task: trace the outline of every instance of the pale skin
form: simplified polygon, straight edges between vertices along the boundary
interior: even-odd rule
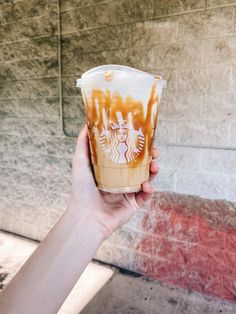
[[[152,197],[154,190],[149,181],[142,184],[142,190],[136,193],[122,194],[113,194],[99,191],[96,186],[93,177],[90,163],[87,130],[85,126],[79,136],[73,162],[72,184],[70,201],[67,209],[59,221],[49,233],[46,237],[12,280],[2,292],[0,298],[0,313],[9,314],[54,314],[58,311],[80,276],[87,265],[92,259],[102,242],[115,230],[130,219],[133,214],[148,200]],[[158,167],[154,161],[158,156],[157,149],[153,149],[152,154],[153,159],[150,165],[150,182],[158,172]]]

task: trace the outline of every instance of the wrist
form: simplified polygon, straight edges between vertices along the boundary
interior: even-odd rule
[[[88,231],[88,237],[90,233],[93,233],[101,243],[108,237],[108,232],[106,228],[97,218],[95,214],[95,210],[91,209],[85,209],[87,210],[79,209],[75,206],[72,204],[70,204],[67,209],[66,214],[67,217],[73,221],[77,226],[77,228],[85,227]]]

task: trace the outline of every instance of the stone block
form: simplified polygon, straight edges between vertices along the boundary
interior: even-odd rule
[[[138,249],[142,238],[142,233],[138,231],[134,230],[132,230],[126,229],[124,226],[120,228],[111,235],[109,241],[113,242],[111,243],[116,243],[116,245],[120,247],[124,247],[127,249],[134,251]]]
[[[142,223],[145,216],[145,211],[141,210],[140,210],[136,212],[127,223],[124,224],[124,227],[131,230],[135,230],[142,231]]]
[[[17,107],[15,112],[15,116],[20,117],[38,117],[45,118],[49,117],[52,119],[58,117],[59,117],[59,99],[57,98],[36,98],[34,99],[18,99],[18,107]]]
[[[230,126],[230,147],[231,145],[235,147],[236,147],[236,125],[235,121],[231,121]]]
[[[18,105],[18,100],[16,99],[14,100],[0,100],[0,116],[3,117],[11,116],[15,116],[19,106]]]
[[[158,146],[158,143],[172,143],[176,142],[176,123],[175,121],[161,120],[157,122],[157,127],[155,135],[154,143]]]
[[[193,66],[199,66],[203,64],[204,42],[199,40],[194,41],[174,41],[159,43],[157,47],[154,50],[154,63],[161,67],[166,68],[164,67],[171,68]]]
[[[63,117],[66,118],[78,118],[84,117],[85,113],[84,109],[84,105],[83,100],[81,96],[77,96],[79,97],[64,97],[63,100]]]
[[[182,15],[179,18],[179,39],[182,40],[198,38],[206,38],[214,36],[218,36],[229,35],[234,34],[234,7],[226,7],[224,8],[218,8],[199,12],[195,12],[190,14]]]
[[[72,165],[71,158],[67,158],[35,154],[36,155],[32,155],[22,152],[21,152],[20,156],[14,153],[10,152],[0,152],[1,162],[1,167],[10,168],[15,168],[27,172],[27,171],[38,172],[44,175],[52,176],[69,177],[71,176],[71,171]]]
[[[226,241],[225,246],[226,250],[232,252],[236,252],[236,231],[234,230],[228,230],[230,231],[226,231]]]
[[[203,200],[199,207],[199,211],[200,223],[205,221],[208,224],[209,228],[215,228],[216,230],[223,231],[223,233],[227,227],[228,230],[229,226],[233,227],[234,223],[234,219],[235,215],[234,210],[235,212],[234,205],[226,201],[216,200]],[[233,215],[230,214],[233,212]]]
[[[223,174],[209,174],[200,172],[182,171],[178,171],[176,175],[176,192],[179,193],[191,195],[197,195],[204,198],[215,199],[227,199],[228,176]]]
[[[105,3],[104,4],[100,4],[93,6],[84,7],[79,9],[73,10],[68,11],[61,14],[61,21],[62,33],[73,32],[84,29],[93,28],[102,26],[107,25],[110,23],[110,11],[109,4]]]
[[[27,46],[28,46],[31,59],[32,58],[52,58],[56,59],[57,57],[58,44],[58,40],[57,36],[51,36],[47,37],[39,38],[32,39],[29,41]]]
[[[177,88],[179,92],[187,92],[192,91],[192,93],[198,93],[196,94],[202,93],[227,92],[230,90],[230,67],[224,67],[206,67],[191,69],[179,69],[177,75]]]
[[[173,215],[175,220],[174,231],[174,238],[178,240],[178,241],[182,241],[186,243],[198,243],[199,239],[199,223],[198,219],[194,219],[186,217],[181,217],[177,215]]]
[[[69,50],[75,53],[84,53],[107,50],[118,48],[123,48],[130,47],[131,43],[131,25],[127,24],[122,25],[103,27],[99,28],[71,34],[67,34],[62,37],[62,50],[65,51],[65,47],[69,47]]]
[[[84,104],[81,96],[77,96],[79,97],[64,97],[63,100],[63,117],[66,118],[76,118],[81,119],[79,118],[84,117],[85,113],[84,108]]]
[[[231,175],[229,178],[228,189],[228,199],[233,202],[236,202],[236,177],[235,175]],[[233,173],[232,171],[232,174],[235,174],[235,172]]]
[[[208,65],[222,64],[231,65],[236,65],[236,37],[234,36],[232,37],[225,37],[210,39],[207,40],[205,46],[205,63]]]
[[[167,119],[176,120],[199,120],[201,117],[201,95],[197,94],[183,93],[182,92],[172,93],[170,92],[166,94],[164,89],[161,100],[159,112],[159,119],[169,120]]]
[[[69,199],[68,196],[70,196],[62,193],[58,194],[50,192],[43,190],[29,188],[21,186],[15,184],[11,186],[7,186],[1,182],[1,190],[0,195],[4,198],[9,198],[10,200],[31,206],[37,206],[41,208],[45,207],[54,209],[65,209],[68,204]]]
[[[27,2],[25,1],[18,1],[18,2],[6,4],[1,7],[2,11],[2,24],[14,22],[20,20],[27,18]]]
[[[53,11],[57,11],[58,2],[55,0],[43,0],[45,1],[29,0],[31,1],[27,1],[27,16],[30,17],[34,17],[44,15]]]
[[[164,80],[166,80],[167,84],[166,89],[163,90],[163,94],[161,95],[168,95],[166,96],[173,95],[177,90],[177,71],[172,69],[158,69],[154,64],[155,74],[161,75]],[[160,105],[161,107],[161,102]]]
[[[18,135],[28,135],[35,136],[33,135],[50,136],[60,136],[61,134],[60,121],[58,120],[50,120],[34,118],[27,119],[21,118],[22,119],[16,118],[2,118],[0,119],[1,123],[1,128],[0,132],[3,133],[13,134]]]
[[[53,14],[32,18],[29,23],[29,37],[32,38],[45,36],[52,36],[58,33],[58,28],[57,13],[51,13]]]
[[[137,0],[125,1],[121,0],[123,1],[114,2],[110,4],[111,10],[111,24],[118,24],[130,22],[141,19],[145,19],[148,18],[153,17],[154,9],[154,3],[151,1],[146,0],[142,1],[141,2]]]
[[[207,7],[221,6],[225,5],[236,4],[236,1],[234,0],[207,0],[206,3]]]
[[[81,54],[76,54],[73,56],[67,55],[67,53],[65,52],[63,52],[62,63],[62,74],[65,75],[75,76],[80,77],[82,73],[86,71],[83,71],[84,67],[88,61],[87,62],[83,59],[86,59],[82,57]],[[90,68],[90,66],[87,67]]]
[[[131,0],[132,1],[127,1],[121,0],[123,1],[117,1],[110,4],[111,14],[111,24],[120,24],[130,22],[134,22],[136,18],[135,15],[135,1]]]
[[[71,9],[75,9],[77,7],[81,7],[93,5],[98,4],[102,2],[104,2],[104,0],[71,0],[69,3],[67,0],[63,0],[60,2],[60,6],[62,11],[66,11]]]
[[[29,41],[27,40],[23,40],[23,41],[12,43],[1,45],[0,56],[0,62],[15,61],[21,60],[25,60],[29,58],[30,54],[29,49]]]
[[[54,59],[38,59],[36,60],[25,60],[3,64],[3,66],[1,66],[0,76],[1,80],[17,80],[26,79],[29,77],[50,77],[57,76],[58,74],[58,60]]]
[[[29,62],[28,63],[28,70],[26,74],[25,73],[26,77],[53,77],[58,76],[58,60],[56,59],[40,59],[36,60],[32,60]],[[21,71],[21,66],[20,69]]]
[[[127,269],[129,264],[131,252],[128,250],[127,249],[114,246],[103,246],[98,252],[95,257],[100,260],[105,261],[111,264]]]
[[[0,179],[0,181],[7,183],[10,186],[16,184],[20,186],[36,189],[41,189],[39,190],[46,189],[47,191],[47,186],[44,181],[45,178],[41,176],[41,175],[34,172],[18,170],[18,169],[5,168],[1,168]]]
[[[18,136],[14,135],[14,136],[19,143],[20,149],[18,150],[22,150],[20,151],[31,154],[47,154],[46,141],[47,138],[39,136]]]
[[[75,146],[77,139],[71,138],[47,138],[46,140],[45,138],[46,146],[46,153],[50,155],[59,156],[69,158],[71,158],[75,150]]]
[[[156,66],[154,55],[154,49],[150,46],[145,46],[147,47],[133,48],[125,50],[122,50],[118,58],[117,63],[124,64],[132,67],[137,68],[137,64],[140,70],[146,71],[151,73],[156,74],[155,70],[157,65]],[[119,62],[119,58],[120,56],[121,62]]]
[[[203,103],[202,108],[203,119],[206,120],[222,121],[227,120],[236,120],[236,109],[234,103],[235,105],[236,97],[236,93],[220,93],[214,94],[216,93],[212,94],[204,94],[203,97]]]
[[[77,96],[77,98],[80,94],[80,90],[76,87],[76,80],[78,77],[73,76],[69,76],[65,77],[62,77],[62,85],[63,95],[64,97],[73,96]]]
[[[226,250],[225,252],[225,256],[224,260],[225,264],[224,273],[226,275],[231,276],[235,278],[236,276],[236,253],[234,252],[230,252]]]
[[[78,137],[78,135],[81,130],[85,124],[85,120],[84,117],[79,117],[81,118],[64,118],[63,121],[64,127],[64,131],[66,135],[67,136],[74,137]]]
[[[53,192],[60,194],[61,193],[65,194],[69,194],[71,189],[71,178],[69,177],[64,177],[60,175],[55,175],[53,174],[52,176],[48,176],[45,178],[45,182],[46,188],[48,191]]]
[[[216,145],[229,146],[229,142],[228,140],[229,138],[228,123],[223,121],[220,125],[218,122],[210,121],[200,121],[194,120],[196,121],[185,121],[177,122],[176,137],[177,135],[177,143],[181,144],[206,145]]]
[[[166,169],[167,168],[178,170],[179,169],[184,169],[199,170],[200,166],[200,150],[196,148],[170,146],[160,145],[159,147],[158,145],[159,152],[158,165],[162,168]]]
[[[78,4],[82,1],[74,0],[73,0],[69,2],[66,0],[61,0],[60,4],[60,8],[61,12],[66,11],[72,9],[73,9],[78,6],[80,5]]]
[[[221,275],[225,274],[227,265],[226,266],[225,256],[225,252],[222,250],[217,249],[213,248],[208,248],[207,251],[205,247],[198,246],[200,247],[197,248],[198,252],[198,265],[199,269],[203,269],[203,271],[207,271],[210,273],[215,273]]]
[[[169,18],[165,18],[154,20],[147,20],[142,22],[138,22],[133,24],[132,33],[132,44],[137,47],[144,46],[148,44],[152,43],[152,45],[157,44],[161,41],[173,41],[178,39],[178,34],[177,21],[176,17],[171,17]]]
[[[29,98],[30,95],[29,90],[29,85],[27,81],[25,80],[21,80],[17,81],[5,81],[0,82],[0,88],[1,92],[0,95],[0,99],[12,99],[25,98]]]
[[[22,21],[15,22],[13,23],[5,24],[1,26],[1,30],[2,34],[0,34],[0,43],[7,43],[17,41],[24,40],[29,38],[29,29],[30,25],[29,24],[29,20],[24,20]]]
[[[225,248],[225,245],[226,235],[225,231],[220,230],[216,230],[218,229],[214,227],[209,225],[209,223],[200,218],[198,230],[199,234],[199,244],[211,248],[219,249],[220,250]]]
[[[54,77],[56,78],[46,78],[34,79],[30,79],[29,93],[31,98],[46,97],[51,97],[53,98],[58,97],[58,78]],[[28,83],[29,82],[25,81],[26,82]]]
[[[0,151],[1,153],[14,152],[19,151],[20,147],[19,139],[18,137],[6,134],[0,134]]]
[[[173,0],[163,1],[165,0],[158,1],[160,0],[155,0],[155,16],[162,16],[174,14],[178,14],[195,10],[204,9],[205,5],[205,1],[203,0],[198,1],[196,0],[189,0],[191,1],[183,0],[179,1]]]
[[[174,191],[175,189],[175,170],[171,169],[163,169],[161,168],[158,174],[154,180],[153,179],[153,184],[157,191]]]
[[[230,150],[208,149],[202,149],[201,152],[201,170],[205,172],[218,173],[227,174],[231,174],[235,173],[236,169],[236,151]]]

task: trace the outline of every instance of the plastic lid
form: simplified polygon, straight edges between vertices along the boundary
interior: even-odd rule
[[[120,65],[110,64],[108,65],[104,65],[93,68],[83,73],[80,79],[77,79],[76,86],[77,87],[81,87],[81,85],[82,81],[87,80],[85,81],[92,79],[98,75],[103,74],[104,72],[104,77],[108,79],[105,80],[109,81],[112,80],[113,75],[112,72],[120,72],[120,75],[124,74],[125,76],[129,75],[132,76],[134,75],[139,78],[142,79],[142,77],[149,80],[160,80],[162,84],[161,84],[163,88],[166,84],[166,80],[165,82],[159,75],[153,75],[147,72],[142,71],[137,69],[126,66]]]

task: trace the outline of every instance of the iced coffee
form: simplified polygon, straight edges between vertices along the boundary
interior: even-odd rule
[[[149,179],[149,168],[151,160],[151,155],[152,145],[156,127],[158,114],[158,107],[164,82],[160,76],[154,76],[148,73],[127,67],[115,65],[107,65],[92,69],[83,74],[81,79],[77,80],[77,86],[81,88],[85,107],[89,138],[91,157],[96,183],[99,189],[110,192],[133,192],[141,189],[141,184]]]

